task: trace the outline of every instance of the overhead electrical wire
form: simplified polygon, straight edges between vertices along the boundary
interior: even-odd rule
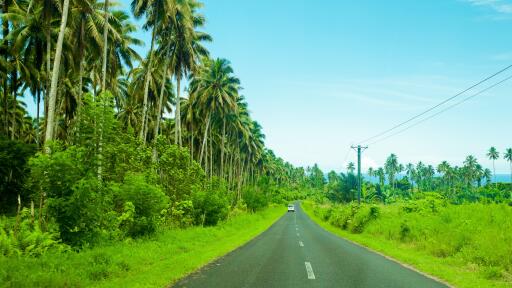
[[[444,100],[437,104],[418,114],[390,128],[382,132],[358,142],[360,144],[368,143],[369,141],[380,137],[394,130],[430,112],[439,107],[456,98],[469,91],[491,79],[506,71],[511,68],[512,68],[512,64],[508,66],[489,76],[456,94]]]
[[[405,131],[426,121],[440,114],[471,99],[486,92],[491,89],[511,79],[512,79],[512,75],[511,75],[496,83],[474,94],[463,99],[462,100],[451,105],[442,110],[438,111],[438,112],[427,117],[406,127],[406,128],[400,130],[383,138],[378,139],[368,144],[369,145],[373,145],[380,142],[388,139]]]

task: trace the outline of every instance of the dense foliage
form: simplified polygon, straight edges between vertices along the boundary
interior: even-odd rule
[[[494,173],[489,169],[485,169],[480,165],[475,157],[470,155],[466,158],[462,167],[452,166],[444,160],[435,168],[431,165],[427,165],[420,161],[417,165],[410,164],[404,165],[399,163],[396,154],[391,154],[387,159],[383,168],[369,168],[367,174],[363,176],[361,200],[368,203],[383,203],[388,204],[403,200],[412,200],[424,197],[423,194],[432,192],[454,204],[460,204],[468,202],[493,203],[512,203],[512,183],[499,183],[493,179]],[[332,171],[327,174],[327,181],[323,187],[323,192],[316,195],[318,200],[327,199],[333,202],[346,203],[356,200],[358,191],[358,179],[354,173],[355,167],[353,163],[349,163],[346,174]],[[497,160],[497,151],[491,147],[489,155],[490,159]],[[503,158],[510,162],[511,156],[508,148]],[[322,175],[321,170],[317,174]]]
[[[304,197],[302,188],[306,182],[306,172],[285,162],[265,146],[262,128],[250,115],[247,103],[241,93],[241,85],[228,59],[211,59],[203,44],[213,39],[202,30],[206,20],[199,12],[203,4],[194,0],[149,1],[133,0],[130,13],[145,20],[143,28],[151,32],[151,42],[146,57],[140,57],[134,48],[145,43],[132,36],[137,27],[130,22],[130,14],[104,2],[19,0],[3,2],[1,6],[2,37],[0,41],[0,97],[2,106],[0,137],[0,214],[10,216],[2,218],[0,240],[3,255],[23,254],[32,255],[48,246],[76,249],[101,243],[150,235],[160,230],[186,227],[194,225],[211,226],[239,213],[261,210],[273,202],[280,203]],[[38,106],[35,117],[28,115],[21,96],[32,96]],[[19,243],[40,236],[46,240],[29,249]]]
[[[418,263],[429,263],[433,260],[425,259],[425,254],[451,266],[457,267],[466,273],[475,274],[475,279],[482,278],[492,282],[472,283],[462,280],[468,276],[452,275],[444,271],[443,277],[455,283],[460,282],[460,286],[477,287],[488,286],[492,283],[507,287],[511,284],[510,279],[512,272],[512,247],[510,243],[512,239],[512,209],[506,204],[490,204],[472,203],[453,205],[435,193],[425,194],[423,198],[412,201],[402,201],[393,205],[373,204],[344,204],[328,205],[306,204],[306,209],[314,213],[319,219],[345,231],[349,236],[354,235],[355,240],[371,247],[385,247],[383,252],[387,254],[408,255],[409,251],[420,254]],[[397,247],[393,249],[388,247]]]

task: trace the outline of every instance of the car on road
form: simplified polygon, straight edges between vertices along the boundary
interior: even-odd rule
[[[288,207],[288,212],[295,212],[295,206],[293,204],[289,204]]]

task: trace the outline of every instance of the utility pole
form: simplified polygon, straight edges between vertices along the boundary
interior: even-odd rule
[[[360,205],[361,201],[362,182],[361,173],[361,152],[368,148],[368,146],[364,146],[358,145],[356,146],[351,146],[351,148],[356,150],[357,151],[358,163],[358,205]]]

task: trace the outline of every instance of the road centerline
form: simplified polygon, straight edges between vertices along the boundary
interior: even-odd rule
[[[304,245],[302,241],[299,241],[299,245],[300,247],[304,247]]]
[[[305,262],[306,272],[307,270],[308,279],[312,279],[311,280],[315,279],[315,277],[312,266],[310,262]]]

